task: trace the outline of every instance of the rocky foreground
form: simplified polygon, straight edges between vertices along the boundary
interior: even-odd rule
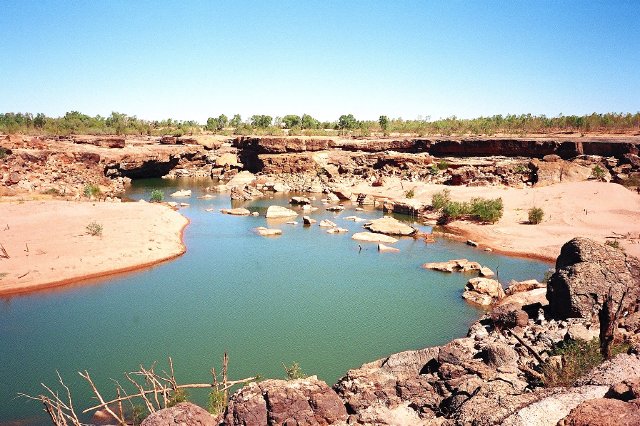
[[[577,238],[565,244],[556,264],[556,271],[549,281],[547,291],[548,303],[539,301],[539,289],[522,286],[513,290],[488,314],[472,325],[467,336],[440,346],[398,353],[351,370],[332,387],[314,377],[289,381],[268,380],[246,386],[232,395],[225,413],[215,418],[194,404],[185,403],[154,413],[142,423],[147,426],[177,424],[226,425],[343,425],[347,424],[390,425],[640,425],[640,313],[637,308],[640,297],[640,261],[616,249],[582,238]],[[617,329],[617,340],[627,341],[629,350],[601,364],[568,387],[545,387],[545,368],[562,366],[572,361],[560,356],[550,356],[551,350],[560,342],[574,340],[592,340],[600,335],[600,320],[607,298],[624,313]]]

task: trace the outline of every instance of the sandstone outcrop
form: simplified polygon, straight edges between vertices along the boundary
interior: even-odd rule
[[[163,409],[149,415],[142,423],[143,426],[159,426],[178,425],[201,426],[217,426],[220,422],[220,416],[216,417],[212,415],[202,408],[194,404],[187,402],[181,402],[170,408]]]
[[[585,238],[576,238],[564,244],[556,263],[556,271],[549,281],[547,292],[550,312],[559,317],[575,317],[587,319],[595,323],[599,322],[598,315],[607,297],[611,296],[615,306],[622,303],[624,310],[629,311],[629,315],[625,319],[630,325],[638,315],[636,311],[640,297],[640,260],[626,254],[620,250],[601,244]]]
[[[272,425],[325,425],[346,424],[347,416],[346,408],[336,393],[324,382],[313,376],[308,378],[289,381],[279,380],[268,380],[246,386],[237,392],[230,398],[225,417],[225,425],[257,426]]]

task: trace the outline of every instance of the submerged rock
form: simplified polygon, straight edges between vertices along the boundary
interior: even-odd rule
[[[254,229],[259,235],[264,236],[275,236],[280,235],[282,234],[282,230],[273,228],[259,227]]]

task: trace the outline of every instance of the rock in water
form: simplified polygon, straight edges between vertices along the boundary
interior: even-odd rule
[[[289,201],[290,204],[301,205],[307,205],[311,203],[311,201],[307,198],[306,197],[294,196],[295,197],[291,197],[291,199]]]
[[[334,228],[338,226],[333,222],[328,220],[327,220],[322,220],[319,224],[320,227],[327,227]]]
[[[383,243],[392,244],[397,242],[397,239],[386,235],[373,233],[369,232],[359,232],[361,233],[356,233],[352,235],[352,239],[360,241],[371,242]]]
[[[190,197],[192,192],[190,191],[192,190],[179,190],[169,195],[172,197]]]
[[[224,214],[234,215],[241,216],[247,216],[251,214],[251,213],[248,209],[242,208],[234,208],[232,209],[221,209],[220,211]]]
[[[273,205],[275,206],[270,206],[267,210],[266,214],[266,218],[280,218],[298,216],[298,213],[290,209],[284,207]]]
[[[381,243],[379,243],[378,246],[378,251],[382,253],[385,252],[400,252],[400,249],[393,247],[391,247]]]
[[[481,305],[490,305],[504,298],[505,294],[499,282],[492,279],[478,277],[470,279],[465,287],[465,290],[462,296],[465,299]]]
[[[309,225],[316,223],[316,220],[311,218],[308,216],[303,216],[303,224],[308,226]]]
[[[398,235],[405,236],[414,234],[416,231],[416,229],[399,221],[394,218],[386,216],[380,219],[376,219],[365,225],[364,224],[365,228],[373,232],[378,233],[390,235]]]
[[[575,317],[588,319],[595,323],[599,323],[598,313],[601,309],[607,296],[611,294],[616,308],[624,295],[623,308],[628,309],[640,300],[640,260],[612,247],[597,243],[587,238],[575,238],[565,244],[562,248],[556,263],[556,271],[550,279],[547,289],[547,296],[550,313],[559,318]],[[624,321],[629,321],[633,317],[640,314],[634,312]]]
[[[275,236],[280,235],[282,234],[282,230],[278,229],[262,227],[257,227],[259,228],[255,228],[256,231],[259,235],[264,236]]]

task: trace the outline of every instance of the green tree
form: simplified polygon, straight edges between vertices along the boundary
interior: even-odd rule
[[[235,128],[239,127],[242,122],[241,115],[239,114],[235,114],[229,123],[229,126]]]
[[[318,120],[307,114],[303,114],[302,118],[301,119],[301,127],[304,129],[314,129],[318,128],[320,124]]]
[[[282,124],[283,122],[285,128],[290,129],[296,126],[301,126],[302,121],[300,116],[296,115],[285,115],[282,119]]]
[[[46,116],[42,113],[38,113],[35,118],[34,117],[33,123],[36,128],[40,129],[44,128],[44,127],[46,123]]]
[[[388,135],[389,120],[387,116],[383,115],[381,116],[380,116],[378,121],[381,128],[385,136]]]
[[[346,131],[354,129],[358,126],[358,122],[352,114],[347,114],[349,115],[342,115],[339,117],[338,124],[338,129],[342,131],[343,135]]]
[[[253,115],[250,120],[251,121],[251,125],[258,128],[266,128],[270,126],[272,122],[272,117],[267,115]]]

